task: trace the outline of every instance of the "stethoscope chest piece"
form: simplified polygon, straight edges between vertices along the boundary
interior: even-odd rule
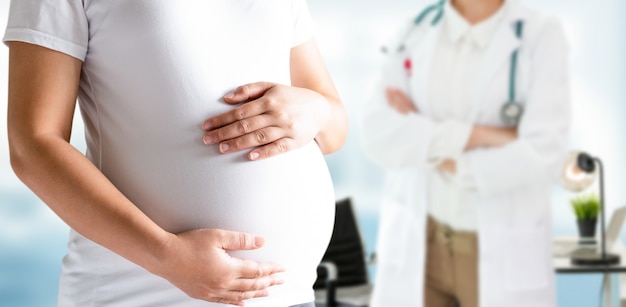
[[[508,101],[502,106],[500,114],[502,120],[504,124],[509,125],[517,125],[521,117],[523,112],[523,108],[521,104],[517,102],[513,101]]]

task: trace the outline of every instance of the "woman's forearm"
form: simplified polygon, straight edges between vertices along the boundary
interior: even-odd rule
[[[149,270],[155,270],[161,258],[167,237],[173,235],[166,232],[152,221],[123,195],[85,156],[74,148],[63,138],[50,134],[28,136],[24,135],[11,138],[11,163],[16,174],[32,190],[64,221],[75,230],[91,240],[136,263]]]
[[[10,42],[9,58],[8,137],[12,167],[19,178],[71,227],[87,237],[147,268],[153,266],[163,240],[168,235],[148,218],[116,189],[102,173],[82,154],[69,143],[82,63],[73,57],[28,43]]]
[[[91,240],[153,273],[166,279],[193,298],[242,306],[245,299],[268,296],[267,288],[282,283],[282,279],[275,274],[284,270],[280,265],[269,263],[255,263],[230,257],[224,250],[248,250],[260,248],[264,243],[263,239],[250,234],[214,229],[198,229],[176,234],[169,233],[158,226],[125,197],[88,159],[70,145],[65,139],[50,135],[38,135],[23,141],[13,141],[11,147],[11,161],[16,174],[60,217],[71,227]]]
[[[315,140],[324,154],[328,154],[337,151],[344,143],[347,135],[348,127],[348,122],[347,115],[337,91],[327,69],[314,39],[311,39],[306,42],[296,47],[292,48],[290,59],[290,68],[292,85],[297,87],[309,89],[320,95],[328,105],[320,107],[322,112],[327,111],[328,113],[327,119],[324,124],[315,136]]]
[[[319,132],[316,136],[315,139],[322,152],[325,154],[329,154],[339,150],[344,143],[347,135],[348,125],[347,115],[343,106],[337,97],[331,96],[326,96],[322,95],[326,98],[330,107],[330,116],[327,123]]]

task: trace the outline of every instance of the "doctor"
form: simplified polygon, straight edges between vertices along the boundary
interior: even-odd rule
[[[551,221],[550,194],[565,153],[570,117],[568,65],[568,48],[563,29],[557,20],[522,6],[512,0],[453,0],[440,2],[428,7],[409,23],[386,49],[387,57],[380,83],[362,117],[363,145],[371,158],[387,169],[377,250],[379,259],[372,306],[427,307],[451,306],[456,302],[463,306],[503,307],[552,306],[556,305],[553,269],[551,263]]]

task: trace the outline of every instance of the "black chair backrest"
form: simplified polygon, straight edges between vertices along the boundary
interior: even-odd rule
[[[345,198],[336,202],[336,211],[334,227],[331,239],[322,261],[331,262],[337,266],[338,270],[338,278],[336,282],[336,287],[356,285],[360,285],[368,283],[367,272],[367,268],[365,260],[365,250],[350,198]],[[320,289],[325,287],[325,281],[328,273],[325,270],[318,268],[317,272],[318,276],[313,289]]]

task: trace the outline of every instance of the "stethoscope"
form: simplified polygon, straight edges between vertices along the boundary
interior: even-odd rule
[[[502,106],[500,110],[500,115],[501,119],[505,125],[517,125],[524,111],[523,106],[516,99],[516,74],[518,58],[518,53],[519,49],[516,49],[511,56],[509,80],[509,95],[508,100]],[[406,42],[414,29],[416,29],[431,12],[435,12],[435,17],[430,21],[431,26],[436,26],[440,21],[443,16],[445,0],[442,0],[426,8],[416,17],[410,29],[405,34],[397,48],[395,53],[403,53],[406,49]],[[515,24],[515,33],[517,38],[522,38],[523,22],[519,19]],[[407,60],[404,64],[405,68],[409,69],[411,64]],[[387,49],[383,47],[382,52],[388,53]]]

